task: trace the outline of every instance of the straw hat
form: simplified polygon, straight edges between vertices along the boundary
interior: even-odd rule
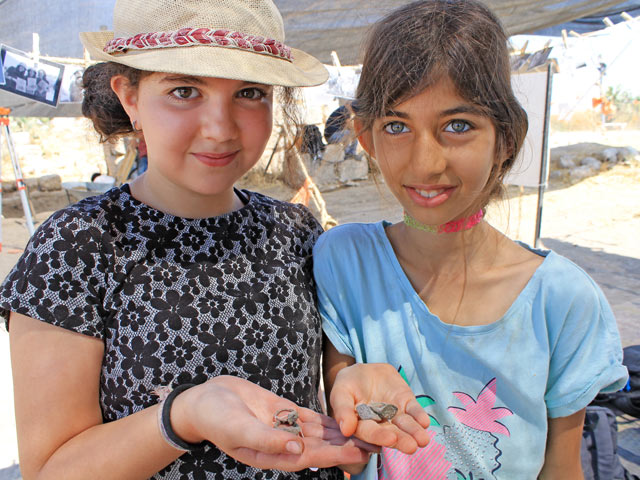
[[[272,0],[117,0],[113,17],[114,32],[80,32],[80,39],[95,60],[112,61],[143,70],[233,79],[283,86],[309,86],[323,84],[329,75],[323,65],[312,56],[284,44],[284,28],[281,16]]]

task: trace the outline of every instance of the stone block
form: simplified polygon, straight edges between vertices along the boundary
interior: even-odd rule
[[[618,149],[616,148],[607,148],[601,151],[602,160],[610,163],[617,163],[618,159]]]
[[[38,188],[38,178],[32,177],[28,178],[24,178],[24,182],[27,189],[30,192],[36,191]]]
[[[336,174],[336,164],[331,163],[324,161],[312,162],[311,168],[309,168],[309,174],[312,178],[315,184],[321,189],[325,187],[336,185],[339,182]]]
[[[618,160],[625,163],[640,162],[640,152],[633,147],[629,146],[625,147],[618,148]]]
[[[32,205],[36,213],[43,212],[52,212],[60,209],[74,202],[74,199],[70,198],[70,197],[65,190],[60,189],[55,191],[36,191],[29,194]]]
[[[563,155],[558,158],[557,164],[559,168],[568,169],[575,167],[575,161],[573,157],[569,155]]]
[[[11,181],[2,181],[2,192],[5,193],[15,192],[17,188],[14,180],[9,180]]]
[[[559,180],[563,179],[566,173],[562,171],[558,170],[552,170],[549,174],[549,179],[552,180]]]
[[[367,160],[361,159],[349,158],[337,165],[338,180],[342,183],[358,180],[363,180],[368,178],[369,174],[369,168]]]
[[[345,158],[345,154],[343,145],[339,144],[330,144],[326,146],[326,147],[322,157],[323,161],[330,163],[338,163],[342,162]]]
[[[45,175],[38,178],[38,186],[39,190],[48,192],[53,191],[61,190],[62,188],[61,181],[61,177],[55,173],[50,175]]]
[[[576,167],[570,170],[570,178],[575,181],[581,180],[592,176],[598,172],[589,166],[584,165],[582,166]]]
[[[595,158],[590,156],[586,156],[588,157],[583,158],[581,162],[581,165],[586,166],[588,166],[592,168],[596,171],[600,171],[602,164],[602,162],[601,162]]]

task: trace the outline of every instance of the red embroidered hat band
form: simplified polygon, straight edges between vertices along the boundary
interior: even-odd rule
[[[159,32],[139,34],[128,38],[122,37],[114,38],[105,45],[103,51],[108,54],[122,54],[130,50],[143,50],[208,45],[214,47],[221,47],[242,49],[283,59],[292,62],[293,58],[290,48],[281,42],[261,36],[253,35],[222,29],[214,30],[206,28],[183,28],[173,32]]]
[[[328,79],[328,72],[321,62],[303,51],[285,44],[284,21],[273,0],[115,0],[112,29],[93,32],[80,32],[80,39],[94,61],[119,63],[137,70],[236,80],[288,87],[296,87],[320,85]]]

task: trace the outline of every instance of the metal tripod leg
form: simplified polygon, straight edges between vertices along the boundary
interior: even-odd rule
[[[1,155],[2,149],[2,141],[3,131],[4,130],[0,129],[0,253],[2,250],[2,153]]]
[[[17,157],[8,125],[3,124],[2,129],[5,135],[13,168],[15,174],[16,184],[21,200],[25,216],[28,231],[31,236],[35,232],[31,211],[26,193],[26,189],[18,159]]]

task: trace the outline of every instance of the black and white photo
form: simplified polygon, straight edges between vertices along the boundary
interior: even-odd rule
[[[44,60],[35,61],[26,53],[4,45],[0,45],[0,56],[4,78],[4,84],[0,84],[0,89],[38,101],[55,107],[57,105],[64,69],[64,65]]]
[[[82,78],[84,71],[84,67],[76,65],[65,64],[64,72],[59,97],[59,103],[77,103],[82,102],[83,97],[82,86]]]

